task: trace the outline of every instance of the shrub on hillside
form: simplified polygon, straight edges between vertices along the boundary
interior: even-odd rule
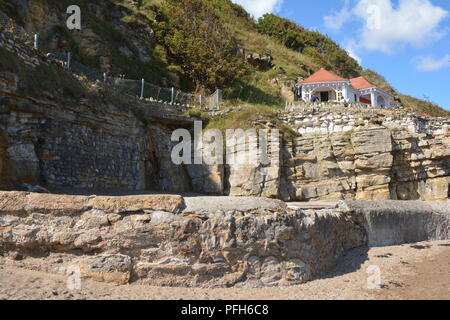
[[[155,25],[157,40],[165,46],[172,60],[181,66],[185,74],[195,85],[197,90],[203,87],[212,90],[225,87],[248,72],[248,68],[244,61],[236,56],[238,46],[236,41],[227,31],[215,13],[211,5],[201,0],[167,0],[162,4],[159,19]]]

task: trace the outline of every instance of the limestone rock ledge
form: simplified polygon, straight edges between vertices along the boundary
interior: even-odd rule
[[[283,148],[281,179],[278,198],[295,201],[379,200],[401,200],[448,201],[450,193],[450,173],[448,164],[450,160],[450,118],[425,118],[409,113],[404,110],[343,108],[333,106],[325,108],[286,109],[283,116],[285,123],[302,135],[288,142]]]
[[[343,202],[336,209],[304,210],[277,200],[250,198],[215,197],[207,198],[183,198],[179,196],[157,195],[113,198],[34,194],[21,192],[1,192],[0,197],[0,255],[21,260],[22,267],[51,272],[64,272],[68,270],[79,270],[82,278],[122,284],[134,282],[163,286],[231,287],[248,287],[281,286],[298,284],[308,281],[332,268],[340,257],[352,248],[363,246],[373,239],[374,231],[367,226],[379,224],[375,218],[368,219],[363,213],[365,202]],[[421,240],[449,238],[449,214],[438,210],[431,206],[417,210],[416,215],[426,215],[429,222],[420,236]],[[394,215],[389,204],[375,212],[383,217],[388,211]],[[399,240],[414,240],[414,235]],[[403,218],[402,223],[408,224],[408,218]],[[413,223],[424,221],[417,218]]]

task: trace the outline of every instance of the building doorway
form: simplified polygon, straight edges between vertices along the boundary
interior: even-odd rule
[[[338,96],[337,92],[333,89],[328,87],[320,87],[313,91],[313,97],[314,95],[318,101],[319,99],[322,103],[323,102],[337,101],[338,97]]]
[[[320,92],[320,100],[323,102],[328,102],[330,100],[329,96],[329,92]]]
[[[385,99],[381,96],[378,96],[377,101],[378,106],[381,107],[385,107],[386,105]]]

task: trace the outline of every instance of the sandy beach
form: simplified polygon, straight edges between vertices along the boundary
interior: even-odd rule
[[[332,271],[316,280],[302,285],[287,287],[242,289],[236,288],[223,289],[175,288],[164,288],[133,284],[122,286],[111,285],[92,281],[83,281],[81,290],[72,291],[67,288],[67,280],[65,276],[24,269],[21,261],[15,261],[5,258],[0,258],[0,299],[6,300],[25,299],[66,300],[95,300],[99,299],[116,300],[140,299],[147,300],[235,300],[257,299],[262,300],[340,300],[371,299],[380,300],[389,299],[398,300],[421,299],[430,300],[441,299],[450,300],[450,240],[434,242],[425,242],[398,246],[354,249],[341,259]],[[381,272],[381,286],[377,289],[368,289],[368,280],[375,265]]]

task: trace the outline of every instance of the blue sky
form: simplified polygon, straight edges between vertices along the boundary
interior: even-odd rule
[[[426,97],[450,111],[450,0],[232,0],[242,5],[257,18],[266,12],[272,12],[294,21],[303,26],[327,34],[351,54],[358,59],[363,67],[373,69],[381,74],[399,91],[422,99]]]

